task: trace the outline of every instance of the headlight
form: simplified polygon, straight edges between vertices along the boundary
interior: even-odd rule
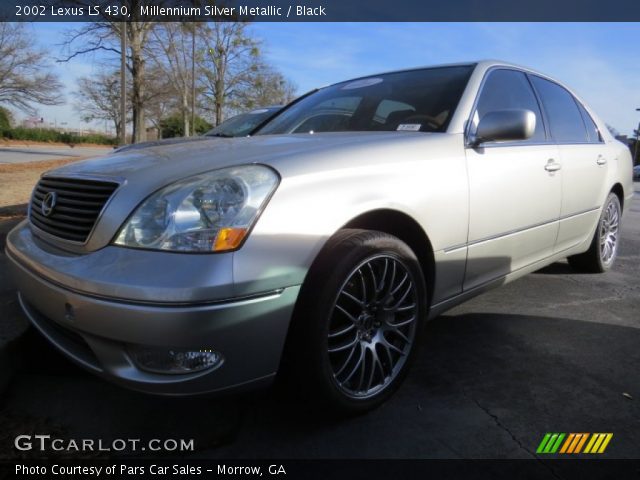
[[[260,212],[278,184],[278,176],[272,169],[259,165],[246,165],[217,170],[180,180],[158,191],[145,200],[125,223],[115,240],[116,245],[138,248],[174,251],[201,252],[214,252],[232,250],[238,247],[245,238]]]

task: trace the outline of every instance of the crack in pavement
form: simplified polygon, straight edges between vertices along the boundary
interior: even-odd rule
[[[604,303],[613,302],[621,300],[625,298],[623,295],[616,295],[607,297],[594,299],[582,299],[569,302],[559,303],[554,302],[547,306],[553,309],[559,307],[569,307],[585,305],[592,304],[597,304]]]
[[[498,427],[509,435],[513,441],[517,444],[520,449],[524,451],[549,471],[554,478],[560,480],[565,480],[558,474],[557,474],[553,468],[545,462],[533,452],[523,445],[521,441],[512,433],[510,429],[503,424],[498,417],[481,404],[475,398],[467,395],[465,391],[464,396],[470,400],[480,409],[493,420],[497,427]]]

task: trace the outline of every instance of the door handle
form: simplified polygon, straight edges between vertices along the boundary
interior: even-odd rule
[[[557,171],[561,169],[561,165],[558,163],[556,163],[554,159],[549,159],[547,163],[544,168],[545,168],[545,170],[549,172],[553,172]]]
[[[602,155],[598,155],[596,162],[597,164],[601,166],[606,164],[607,163],[607,159],[603,156]]]

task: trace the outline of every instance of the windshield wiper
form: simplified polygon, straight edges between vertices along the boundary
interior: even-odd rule
[[[234,136],[234,135],[223,133],[209,133],[211,134],[206,134],[206,136],[216,137],[227,138],[233,138]]]

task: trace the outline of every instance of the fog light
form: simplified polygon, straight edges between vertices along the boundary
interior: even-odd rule
[[[222,362],[222,358],[221,354],[210,349],[194,350],[190,350],[179,348],[169,348],[142,346],[129,346],[129,352],[131,357],[140,369],[154,373],[169,374],[184,374],[197,372],[212,368],[218,365]]]

